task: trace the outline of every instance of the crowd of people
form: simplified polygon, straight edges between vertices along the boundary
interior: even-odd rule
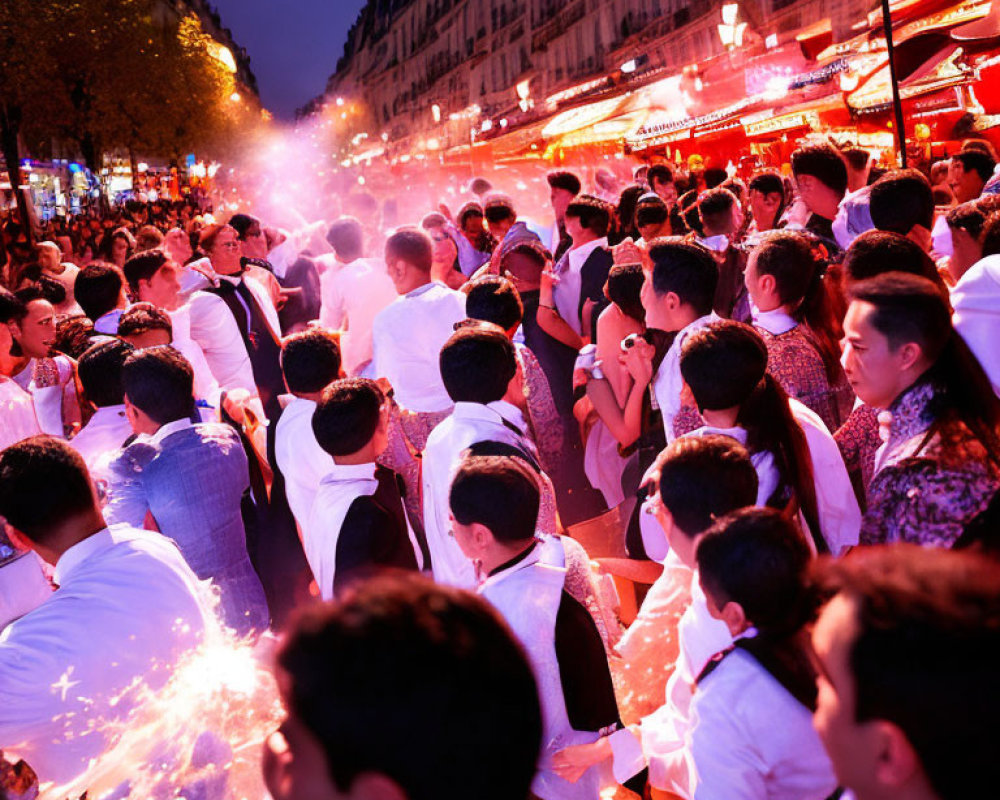
[[[1000,656],[1000,168],[990,144],[974,139],[929,171],[877,167],[868,151],[809,141],[791,154],[790,174],[639,165],[624,186],[600,171],[590,187],[571,169],[546,172],[547,216],[518,214],[526,184],[471,180],[454,211],[444,203],[395,228],[396,200],[359,192],[337,207],[360,212],[284,230],[243,210],[224,221],[204,206],[131,202],[108,217],[70,221],[34,247],[13,215],[3,225],[0,356],[0,746],[56,786],[79,778],[120,732],[135,704],[135,685],[164,686],[178,657],[223,628],[250,642],[275,633],[286,721],[265,745],[263,771],[273,798],[524,798],[675,797],[699,800],[956,799],[990,791],[997,778],[990,726],[1000,706],[992,674]]]

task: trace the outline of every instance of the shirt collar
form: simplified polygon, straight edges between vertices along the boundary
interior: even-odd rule
[[[125,404],[110,405],[112,406],[98,407],[88,422],[88,426],[96,424],[109,424],[118,420],[126,417]]]
[[[713,236],[705,237],[696,237],[697,242],[711,251],[719,253],[724,253],[730,246],[729,238],[725,233]]]
[[[160,427],[149,439],[149,444],[154,445],[158,445],[166,438],[175,433],[194,426],[190,418],[182,418],[165,424]]]
[[[522,413],[517,407],[503,400],[487,403],[487,408],[491,409],[505,420],[519,428],[523,434],[526,427],[526,422]]]
[[[452,415],[459,419],[471,419],[502,423],[505,421],[516,426],[520,431],[524,431],[524,418],[519,409],[503,400],[485,404],[466,402],[456,402]]]
[[[375,480],[375,475],[377,467],[376,463],[372,462],[348,465],[335,463],[327,473],[321,480],[322,484],[368,480]]]
[[[414,289],[404,295],[407,298],[415,298],[421,296],[432,289],[436,284],[432,281]]]
[[[98,333],[113,336],[117,334],[120,319],[124,312],[124,309],[116,308],[99,317],[94,323],[94,330]]]
[[[594,251],[600,247],[607,247],[608,241],[606,237],[602,237],[574,248],[566,252],[571,266],[576,269],[582,268],[582,265],[587,261]]]
[[[754,323],[765,330],[772,335],[777,336],[786,333],[798,326],[798,322],[781,307],[768,311],[759,311],[755,306],[751,308]]]
[[[62,585],[73,571],[82,563],[98,552],[112,545],[114,541],[111,527],[107,527],[91,535],[64,551],[55,565],[53,579],[57,585]]]
[[[525,560],[532,554],[536,547],[537,542],[533,542],[530,546],[509,560],[498,566],[489,572],[487,577],[491,577],[512,568]]]

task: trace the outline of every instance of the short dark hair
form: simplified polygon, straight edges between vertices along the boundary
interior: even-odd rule
[[[564,190],[574,195],[580,194],[582,184],[578,176],[569,171],[563,170],[552,170],[546,176],[546,180],[551,188]]]
[[[974,239],[979,240],[984,230],[987,219],[994,214],[1000,212],[1000,195],[989,194],[953,207],[946,213],[946,222],[952,230],[961,229],[969,233]]]
[[[873,327],[888,339],[891,348],[896,349],[905,343],[914,342],[919,344],[924,354],[931,362],[935,361],[952,333],[951,312],[938,287],[925,278],[902,272],[890,272],[853,284],[847,293],[850,299],[871,304],[876,308],[870,320]]]
[[[982,247],[982,257],[986,256],[1000,254],[1000,213],[993,213],[985,221],[980,238],[980,243]]]
[[[468,283],[463,288],[466,294],[466,314],[469,318],[493,323],[506,331],[514,329],[521,323],[523,316],[523,303],[513,283],[504,277],[495,275],[485,275]]]
[[[686,228],[700,235],[703,234],[702,223],[698,211],[698,192],[692,189],[686,192],[679,197],[677,206],[675,210],[680,214],[680,218]]]
[[[429,273],[433,262],[433,248],[431,240],[427,234],[415,227],[404,227],[397,230],[386,239],[385,250],[385,256],[387,260],[397,258],[405,261],[420,270]]]
[[[468,456],[460,463],[450,489],[450,508],[456,520],[463,525],[478,523],[488,528],[498,542],[515,543],[531,539],[536,535],[540,496],[536,475],[520,459],[503,456]]]
[[[342,362],[340,348],[337,342],[328,331],[312,329],[292,334],[283,341],[281,355],[281,366],[285,381],[290,391],[302,394],[309,394],[321,391],[339,376]]]
[[[471,182],[469,188],[472,193],[481,196],[491,191],[493,187],[492,183],[488,179],[481,177],[476,177]]]
[[[735,195],[730,190],[720,187],[704,191],[698,198],[698,211],[704,226],[719,221],[721,217],[732,212],[738,201]]]
[[[709,167],[704,170],[703,175],[703,179],[707,190],[713,189],[720,186],[728,180],[728,173],[723,167]]]
[[[26,303],[14,293],[1,286],[0,287],[0,324],[5,324],[22,320],[26,314]]]
[[[756,251],[756,267],[759,275],[770,275],[774,277],[778,296],[782,305],[795,304],[807,296],[811,285],[820,275],[820,268],[815,259],[809,238],[801,232],[789,231],[773,231],[765,235]]]
[[[154,226],[150,225],[143,225],[137,232],[135,236],[137,252],[146,251],[159,247],[162,244],[164,237],[161,231]]]
[[[333,382],[325,389],[312,418],[312,429],[320,447],[332,456],[345,456],[358,452],[370,442],[378,429],[385,397],[375,380],[359,378],[343,378]]]
[[[919,225],[930,231],[932,227],[935,209],[933,194],[930,183],[922,173],[915,169],[893,170],[882,176],[871,186],[869,206],[873,224],[877,229],[891,231],[905,236],[914,226]]]
[[[40,435],[25,439],[0,451],[0,514],[15,529],[36,544],[45,544],[54,529],[68,518],[97,508],[89,473],[81,455],[65,441],[48,435]]]
[[[663,200],[657,197],[640,198],[636,205],[634,215],[635,225],[637,229],[650,225],[661,225],[665,223],[669,217],[669,210]]]
[[[870,230],[859,235],[851,244],[846,251],[843,262],[846,277],[851,281],[863,280],[887,272],[905,272],[941,282],[941,278],[933,261],[927,253],[914,242],[899,234],[888,231]]]
[[[124,402],[124,392],[122,380],[123,366],[128,357],[134,352],[134,348],[127,342],[120,339],[111,339],[92,345],[80,357],[78,365],[78,375],[87,399],[99,408],[119,405]]]
[[[484,214],[482,206],[478,203],[474,201],[470,201],[462,206],[457,216],[458,222],[460,227],[464,227],[469,218],[473,216],[479,217],[480,219],[484,218]]]
[[[363,241],[364,235],[361,223],[354,217],[344,216],[333,222],[326,233],[326,239],[338,257],[345,261],[352,261],[360,257],[363,252]]]
[[[756,191],[764,195],[775,194],[779,194],[784,198],[785,190],[784,181],[778,173],[772,172],[763,172],[754,176],[751,180],[748,187],[748,191]]]
[[[607,278],[606,291],[608,297],[624,314],[640,322],[645,322],[645,311],[640,298],[641,289],[645,278],[641,264],[618,264],[611,267]]]
[[[848,559],[823,559],[815,569],[818,585],[830,595],[839,594],[854,605],[856,632],[848,658],[854,684],[856,722],[886,720],[900,728],[915,751],[935,794],[945,800],[956,800],[981,794],[983,787],[1000,782],[1000,765],[995,752],[995,723],[1000,711],[1000,696],[995,683],[996,664],[1000,661],[1000,565],[979,555],[908,544],[857,549]]]
[[[767,369],[767,348],[759,334],[748,325],[731,320],[720,320],[691,333],[684,341],[680,359],[680,371],[691,391],[700,410],[723,410],[738,407],[744,403],[761,381]]]
[[[170,258],[161,250],[152,249],[143,251],[129,258],[125,263],[123,270],[124,275],[128,283],[129,288],[134,297],[138,297],[140,280],[149,281]]]
[[[580,195],[568,204],[565,217],[578,219],[582,227],[599,237],[606,236],[610,226],[611,214],[608,206],[597,198],[587,195]]]
[[[666,237],[652,241],[648,253],[653,263],[652,276],[652,286],[658,296],[675,293],[682,303],[691,305],[699,316],[704,316],[712,311],[719,275],[718,265],[707,249],[677,237]]]
[[[462,327],[451,336],[442,348],[439,359],[441,376],[446,389],[453,402],[468,402],[484,404],[501,400],[506,393],[510,382],[516,374],[517,362],[514,346],[498,326],[487,323],[480,323],[473,326]]]
[[[434,583],[420,576],[399,574],[357,583],[334,603],[315,605],[299,613],[279,651],[277,662],[288,677],[286,702],[324,750],[329,774],[340,792],[347,792],[357,777],[367,772],[390,777],[410,800],[437,800],[456,796],[473,785],[480,800],[503,800],[526,797],[536,768],[543,732],[536,682],[524,652],[496,610],[478,595]],[[414,737],[414,720],[420,720],[421,735]]]
[[[673,173],[667,165],[661,163],[650,166],[646,173],[646,178],[650,189],[654,191],[655,187],[654,182],[665,183],[674,183],[674,178]]]
[[[745,447],[732,437],[716,434],[702,436],[686,436],[675,439],[659,456],[659,490],[662,504],[671,515],[677,528],[690,538],[707,529],[717,518],[737,509],[752,505],[756,502],[758,491],[758,476]]]
[[[802,147],[794,151],[791,156],[791,163],[792,171],[796,178],[802,175],[812,176],[836,193],[842,195],[846,192],[848,184],[847,168],[842,155],[834,148],[827,144],[816,144]]]
[[[236,231],[240,239],[243,241],[254,224],[260,225],[260,220],[252,215],[242,213],[238,213],[231,216],[227,224]]]
[[[173,330],[172,321],[168,313],[152,304],[143,302],[134,304],[124,311],[120,319],[117,331],[118,337],[136,336],[154,330],[163,330],[173,340]]]
[[[86,315],[94,321],[115,308],[118,304],[122,289],[125,284],[124,276],[118,267],[110,263],[94,262],[84,267],[76,276],[74,286],[74,297]]]
[[[516,219],[516,213],[512,200],[507,196],[500,194],[493,194],[486,197],[484,201],[484,216],[488,222],[497,223],[509,219]]]
[[[122,381],[124,392],[130,403],[142,411],[152,420],[160,425],[191,416],[194,410],[193,383],[193,371],[191,365],[181,353],[169,345],[163,345],[136,351],[129,356],[122,368]]]
[[[794,522],[782,512],[772,508],[752,507],[734,511],[716,522],[698,541],[696,557],[701,584],[715,596],[716,601],[737,602],[743,609],[747,620],[762,634],[792,634],[811,616],[812,603],[808,574],[811,552],[805,538]]]
[[[983,150],[975,149],[965,149],[953,156],[953,160],[961,164],[964,172],[975,171],[980,179],[985,183],[992,177],[996,162],[994,158],[988,153]]]

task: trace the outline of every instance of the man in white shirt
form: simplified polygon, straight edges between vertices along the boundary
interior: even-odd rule
[[[312,423],[316,405],[326,387],[339,377],[341,364],[340,351],[334,339],[328,332],[314,329],[292,335],[283,342],[281,361],[286,386],[291,394],[277,421],[275,433],[275,463],[284,479],[284,489],[289,506],[301,532],[305,529],[320,482],[333,466],[333,459],[317,442]]]
[[[418,536],[419,524],[408,517],[403,504],[403,485],[397,474],[375,462],[387,448],[388,408],[384,394],[371,379],[348,378],[334,382],[325,390],[314,415],[314,428],[317,440],[334,462],[322,479],[303,536],[306,555],[322,598],[326,600],[342,595],[344,588],[353,581],[381,569],[417,570],[423,567],[424,561]]]
[[[191,364],[195,375],[195,395],[201,400],[205,400],[213,407],[218,408],[221,389],[211,370],[201,347],[191,336],[191,304],[181,302],[180,267],[160,249],[141,253],[129,259],[123,269],[132,297],[138,302],[149,303],[165,312],[169,317],[171,325],[170,338],[167,342],[155,341],[143,344],[133,341],[134,346],[139,347],[169,343],[181,352]]]
[[[954,311],[953,322],[956,329],[976,356],[990,380],[995,393],[1000,394],[1000,350],[996,347],[997,333],[1000,328],[1000,255],[990,255],[973,265],[961,278],[952,290],[951,298]]]
[[[117,333],[117,324],[122,312],[128,305],[128,297],[126,291],[126,281],[122,272],[117,266],[100,263],[92,263],[83,268],[77,276],[74,285],[75,298],[85,314],[93,321],[95,333],[112,336]]]
[[[607,205],[595,198],[583,194],[568,204],[565,216],[566,230],[572,238],[572,245],[553,270],[560,281],[554,286],[553,297],[558,313],[580,337],[593,340],[595,336],[596,322],[600,312],[608,303],[603,292],[613,260],[608,245],[607,234],[610,223],[610,215]]]
[[[55,567],[56,592],[44,603],[6,628],[0,641],[0,737],[5,750],[26,760],[44,782],[64,783],[83,774],[91,759],[101,754],[135,705],[134,689],[146,686],[155,692],[170,677],[172,664],[198,644],[214,623],[204,590],[173,544],[163,536],[125,526],[106,526],[82,457],[66,443],[44,436],[26,440],[0,453],[0,511],[14,537]]]
[[[78,363],[78,374],[87,400],[96,407],[96,411],[85,426],[69,443],[81,454],[95,483],[107,483],[110,462],[133,434],[131,425],[126,415],[121,377],[123,363],[135,349],[127,342],[119,338],[92,345],[81,357]]]
[[[373,374],[389,381],[398,404],[410,412],[439,415],[451,409],[452,403],[442,382],[438,361],[441,348],[454,330],[454,324],[465,318],[465,296],[431,281],[432,243],[426,234],[414,228],[397,230],[386,242],[385,257],[387,272],[394,285],[399,297],[376,316],[373,325]]]
[[[536,464],[533,446],[525,434],[524,416],[514,402],[523,403],[522,378],[513,345],[499,327],[484,322],[457,330],[441,350],[440,365],[446,388],[455,405],[453,413],[432,431],[423,454],[423,488],[424,522],[434,575],[437,581],[467,588],[475,587],[475,569],[450,534],[448,498],[453,474],[467,448],[480,442],[497,442],[510,446]]]
[[[363,257],[363,230],[359,221],[351,217],[343,217],[332,224],[326,238],[333,248],[336,267],[329,269],[322,282],[322,303],[319,322],[326,328],[343,331],[341,335],[341,347],[345,371],[350,375],[358,375],[373,358],[372,328],[375,317],[397,298],[395,286],[387,274],[385,260]]]
[[[718,268],[712,256],[701,246],[684,242],[669,241],[654,245],[648,253],[653,267],[647,270],[640,296],[646,315],[646,327],[669,332],[676,332],[676,336],[657,370],[652,383],[653,394],[662,416],[667,443],[675,438],[673,422],[682,407],[681,396],[683,381],[680,372],[680,352],[687,335],[718,319],[712,310],[718,279]],[[652,362],[655,352],[652,346],[640,339],[634,344],[638,354]]]

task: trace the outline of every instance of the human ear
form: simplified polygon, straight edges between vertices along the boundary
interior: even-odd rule
[[[901,346],[897,352],[900,360],[900,366],[901,370],[907,370],[913,368],[923,356],[922,348],[915,342],[907,342]]]
[[[744,610],[740,604],[733,601],[728,601],[720,610],[720,617],[726,624],[729,629],[731,634],[735,636],[747,630],[752,624],[746,617]]]
[[[348,800],[407,800],[407,796],[397,783],[387,776],[380,773],[366,772],[359,775],[355,778],[347,795]]]
[[[881,719],[871,724],[876,726],[875,737],[876,751],[875,776],[879,784],[897,789],[912,781],[916,773],[921,770],[920,759],[903,731],[893,723]]]

